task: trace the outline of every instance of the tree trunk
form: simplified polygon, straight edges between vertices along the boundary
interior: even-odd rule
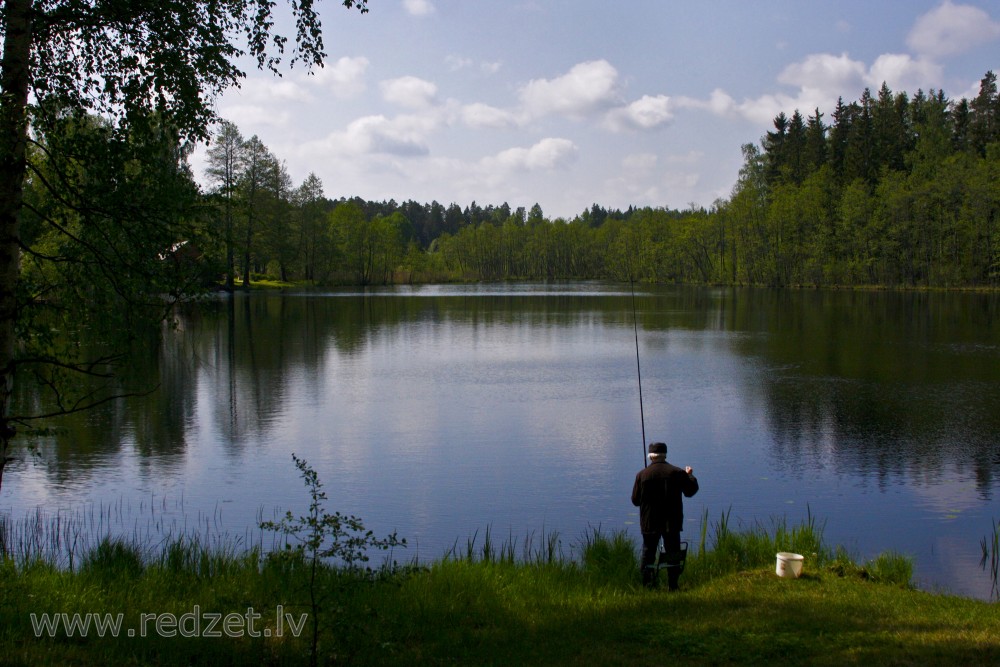
[[[253,212],[248,215],[246,236],[243,258],[243,269],[242,286],[244,290],[249,290],[251,283],[251,248],[253,233]]]
[[[225,207],[225,232],[226,254],[226,281],[225,290],[231,294],[234,290],[234,275],[235,269],[234,246],[233,218],[232,207],[232,195],[229,187],[227,186],[226,202]]]
[[[31,29],[32,0],[6,0],[4,11],[5,27],[0,84],[0,188],[0,485],[10,442],[14,434],[9,421],[14,378],[15,326],[18,311],[16,293],[20,270],[20,218],[23,196],[23,185],[26,171],[27,107],[30,73]]]

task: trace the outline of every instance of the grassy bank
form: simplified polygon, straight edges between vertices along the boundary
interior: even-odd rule
[[[791,528],[780,520],[735,531],[725,515],[716,520],[703,519],[701,534],[694,534],[679,594],[639,586],[635,542],[625,533],[604,534],[598,529],[571,541],[565,552],[557,534],[495,544],[487,531],[434,563],[369,569],[313,568],[306,552],[262,556],[258,548],[227,548],[221,540],[176,539],[155,547],[107,538],[80,555],[73,569],[58,566],[40,552],[5,558],[0,565],[0,662],[13,665],[114,664],[165,665],[310,664],[315,629],[318,664],[402,665],[423,664],[646,664],[668,659],[674,664],[983,664],[1000,662],[1000,619],[995,604],[912,590],[910,561],[890,553],[864,564],[825,547],[815,520]],[[774,575],[774,553],[790,549],[807,555],[803,576],[793,580]],[[88,634],[42,623],[42,613],[91,618]],[[101,638],[91,613],[121,615],[117,632],[106,626]]]

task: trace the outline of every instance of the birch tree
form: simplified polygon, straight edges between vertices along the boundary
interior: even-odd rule
[[[213,97],[245,78],[237,59],[248,55],[261,68],[277,72],[281,64],[320,65],[325,57],[321,21],[313,0],[292,0],[288,5],[295,32],[291,39],[275,31],[276,2],[269,0],[160,0],[156,2],[125,0],[5,0],[0,6],[0,292],[0,476],[16,431],[10,412],[18,355],[18,320],[26,297],[21,286],[21,230],[30,128],[45,119],[39,113],[57,104],[61,113],[94,114],[106,120],[112,128],[124,131],[135,121],[155,116],[167,127],[174,127],[181,139],[207,139],[214,116]],[[367,0],[343,0],[343,6],[367,12]]]

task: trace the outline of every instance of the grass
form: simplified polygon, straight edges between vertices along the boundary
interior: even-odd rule
[[[654,664],[668,655],[672,664],[913,664],[979,664],[1000,659],[999,623],[994,608],[987,604],[880,585],[819,570],[795,581],[778,579],[769,567],[733,572],[675,594],[642,591],[632,587],[595,587],[592,581],[562,570],[520,569],[498,564],[453,563],[432,568],[426,575],[404,582],[399,612],[389,620],[393,630],[384,637],[392,643],[370,663],[399,664],[451,662],[477,664]]]
[[[863,564],[822,544],[822,525],[811,516],[801,525],[788,526],[784,519],[733,528],[727,512],[714,522],[704,516],[697,544],[691,546],[679,593],[645,589],[639,584],[636,543],[627,533],[592,528],[566,546],[556,532],[497,542],[490,528],[431,563],[387,564],[374,570],[321,568],[318,586],[328,593],[319,612],[318,648],[322,663],[370,665],[454,664],[537,665],[645,664],[669,658],[673,664],[980,664],[1000,661],[1000,615],[991,603],[913,590],[911,561],[891,551]],[[310,652],[309,623],[292,632],[309,609],[307,558],[269,555],[240,541],[186,537],[171,538],[155,546],[130,537],[105,536],[77,549],[74,566],[57,563],[51,551],[9,550],[0,561],[0,663],[14,665],[100,664],[179,665],[305,664]],[[69,614],[122,614],[122,631],[140,628],[141,613],[158,614],[146,623],[146,637],[97,637],[93,626],[85,639],[64,630],[37,638],[30,614]],[[774,576],[774,553],[788,549],[807,555],[803,576],[793,580]],[[211,614],[241,620],[242,636],[204,636]]]
[[[308,284],[302,281],[293,282],[280,280],[273,278],[256,278],[251,281],[250,288],[253,290],[263,290],[286,289],[300,287]]]

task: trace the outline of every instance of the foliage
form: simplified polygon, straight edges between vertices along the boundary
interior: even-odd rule
[[[351,570],[358,568],[369,561],[369,549],[386,550],[406,544],[405,538],[399,539],[395,532],[385,538],[376,538],[373,532],[365,529],[362,519],[336,511],[332,515],[324,509],[323,502],[328,498],[317,473],[306,461],[293,454],[292,458],[309,493],[310,503],[307,514],[296,518],[290,510],[280,521],[265,521],[259,526],[264,530],[275,532],[285,537],[284,550],[301,553],[311,565],[318,565],[322,560],[329,559],[338,566]]]
[[[307,462],[293,454],[293,459],[309,492],[310,504],[306,515],[295,517],[290,510],[280,521],[265,521],[260,524],[260,529],[277,533],[284,538],[284,550],[272,557],[292,566],[304,562],[308,571],[307,582],[308,605],[312,621],[310,664],[316,665],[318,658],[321,615],[329,604],[337,604],[330,595],[329,584],[333,580],[334,591],[343,594],[343,586],[358,583],[360,574],[372,574],[368,567],[361,571],[362,564],[368,562],[370,550],[389,550],[399,546],[406,547],[406,540],[398,538],[395,532],[384,538],[376,538],[371,530],[365,530],[362,520],[357,517],[336,512],[331,514],[324,509],[323,504],[327,497],[317,473]],[[332,571],[324,565],[324,561],[330,561],[337,569]],[[324,580],[328,585],[320,587]]]
[[[134,119],[127,133],[96,118],[53,109],[38,126],[29,159],[30,176],[25,189],[22,236],[23,257],[18,289],[19,310],[15,328],[19,343],[14,365],[20,399],[7,420],[27,427],[46,416],[87,409],[130,391],[149,391],[150,386],[127,388],[115,377],[133,347],[151,343],[174,303],[185,296],[201,291],[212,278],[212,267],[202,259],[200,248],[206,238],[198,193],[186,164],[186,147],[180,143],[176,131],[159,118]]]
[[[235,231],[234,222],[237,185],[242,168],[244,140],[239,130],[233,123],[224,120],[219,123],[218,130],[207,152],[208,166],[206,172],[209,181],[215,188],[213,194],[221,201],[221,244],[224,249],[225,263],[225,284],[227,291],[232,292],[234,288],[235,274]]]
[[[213,98],[245,77],[236,60],[245,55],[255,59],[259,67],[276,71],[286,54],[291,64],[319,65],[324,57],[321,23],[313,0],[289,2],[295,33],[292,41],[274,30],[275,3],[238,0],[137,2],[112,2],[8,0],[0,5],[0,87],[0,449],[0,481],[17,424],[39,416],[40,409],[21,415],[10,414],[16,383],[23,381],[23,366],[43,364],[55,372],[35,372],[40,382],[58,396],[56,411],[82,410],[108,399],[108,395],[63,401],[60,374],[66,371],[107,378],[106,354],[82,361],[64,356],[73,347],[54,340],[52,324],[27,312],[42,302],[92,315],[91,322],[123,311],[131,318],[138,300],[143,310],[162,294],[175,298],[189,286],[182,280],[167,284],[157,277],[182,246],[193,238],[174,234],[178,211],[190,202],[186,196],[172,202],[159,179],[169,164],[167,184],[178,185],[180,142],[208,138],[210,124],[216,119]],[[21,254],[26,249],[35,265],[29,282],[23,282]],[[345,7],[367,11],[366,0],[342,0]],[[38,349],[24,352],[20,341],[28,341]]]
[[[60,100],[73,108],[111,118],[117,125],[128,126],[136,112],[158,112],[171,118],[190,135],[206,138],[205,129],[214,117],[213,98],[220,91],[236,84],[245,76],[236,60],[245,55],[254,59],[260,67],[276,72],[289,51],[291,64],[319,65],[324,57],[321,25],[313,1],[291,3],[296,33],[292,42],[274,31],[273,6],[236,0],[201,2],[166,0],[151,4],[139,2],[98,3],[66,1],[29,4],[32,24],[30,70],[34,95],[39,101]],[[5,26],[22,3],[14,0],[7,2]],[[367,11],[365,0],[344,0],[343,6]]]

